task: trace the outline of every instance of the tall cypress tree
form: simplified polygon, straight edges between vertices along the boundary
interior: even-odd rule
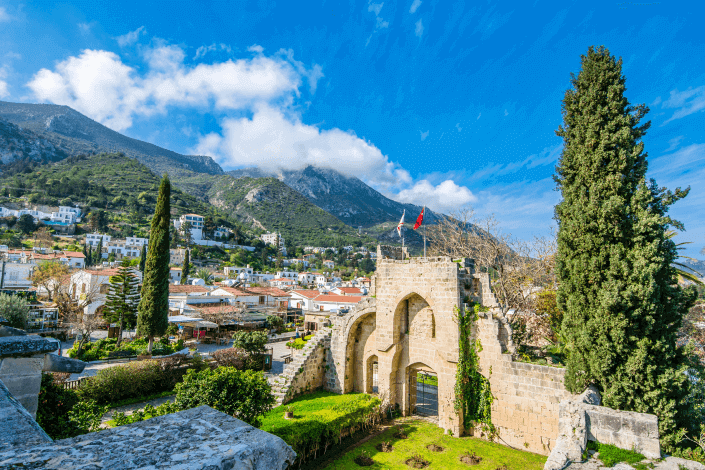
[[[97,245],[96,251],[94,254],[94,264],[102,264],[102,260],[103,260],[102,256],[103,238],[101,237]]]
[[[120,346],[123,330],[134,326],[137,314],[137,308],[139,301],[139,280],[130,264],[129,260],[125,260],[121,265],[116,275],[111,277],[103,315],[106,320],[119,324],[119,332],[116,346]]]
[[[147,336],[149,340],[148,351],[151,352],[154,337],[164,335],[168,326],[169,265],[170,221],[170,181],[166,173],[161,181],[154,215],[151,222],[150,235],[143,279],[141,298],[138,308],[137,330],[140,335]]]
[[[143,274],[145,269],[146,263],[146,254],[147,248],[146,246],[142,246],[140,254],[139,267],[139,269]]]
[[[186,284],[187,282],[188,277],[190,273],[190,250],[186,249],[183,266],[182,271],[182,275],[180,283],[182,284]]]
[[[621,60],[616,60],[605,47],[591,48],[582,59],[582,70],[571,79],[572,88],[565,93],[562,108],[564,123],[556,132],[565,142],[555,178],[563,198],[554,211],[559,225],[557,267],[559,285],[557,299],[564,316],[562,332],[568,352],[566,387],[573,393],[581,392],[592,382],[601,390],[605,406],[617,409],[653,413],[659,417],[660,434],[667,447],[674,444],[672,437],[685,418],[685,399],[689,386],[685,373],[687,359],[676,345],[676,334],[682,318],[694,300],[694,292],[681,290],[672,263],[677,257],[676,246],[665,233],[670,226],[683,230],[683,226],[666,215],[670,205],[687,195],[688,191],[659,189],[653,180],[646,182],[647,156],[641,141],[651,122],[640,123],[649,109],[643,105],[632,106],[624,95],[625,85]]]

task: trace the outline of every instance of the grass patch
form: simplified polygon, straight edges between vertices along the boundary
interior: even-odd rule
[[[618,448],[618,447],[608,444],[604,444],[594,441],[588,441],[587,445],[587,449],[599,452],[598,458],[602,461],[605,466],[610,467],[618,463],[623,462],[632,465],[645,459],[645,456],[636,452]]]
[[[324,469],[329,470],[354,470],[359,468],[355,461],[364,451],[375,462],[367,468],[375,470],[406,470],[410,468],[405,462],[415,456],[429,462],[428,468],[451,469],[494,470],[504,465],[511,470],[541,470],[546,460],[546,456],[515,450],[502,445],[471,437],[453,437],[446,435],[442,429],[433,424],[422,421],[411,421],[402,425],[407,435],[407,439],[398,439],[393,436],[397,430],[393,427],[353,450],[343,455]],[[483,458],[478,464],[470,466],[459,459],[469,453]],[[384,442],[389,442],[393,448],[393,452],[382,452],[376,447]],[[432,451],[426,448],[433,445],[443,447],[443,452]]]
[[[343,435],[349,428],[354,427],[358,429],[369,425],[380,403],[379,399],[366,394],[350,394],[340,395],[322,391],[318,391],[313,393],[301,396],[283,406],[276,407],[264,415],[261,421],[260,429],[280,437],[296,451],[299,456],[305,458],[311,449],[322,449],[339,442]],[[294,414],[292,419],[284,419],[284,411],[290,411]]]

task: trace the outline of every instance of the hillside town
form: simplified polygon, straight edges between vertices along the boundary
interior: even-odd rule
[[[200,2],[159,3],[94,0],[90,2],[0,2],[3,49],[0,70],[0,469],[231,470],[477,469],[488,470],[705,470],[705,147],[702,120],[705,92],[699,59],[705,52],[699,5],[567,3],[389,2],[327,2],[323,4]]]

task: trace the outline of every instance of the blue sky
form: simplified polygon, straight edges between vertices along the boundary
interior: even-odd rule
[[[470,204],[479,215],[494,213],[504,229],[521,238],[549,234],[554,206],[559,199],[552,178],[562,141],[553,133],[561,122],[560,100],[589,45],[604,45],[623,59],[629,101],[650,105],[652,126],[644,141],[650,157],[650,174],[663,187],[692,186],[691,194],[672,209],[672,215],[684,222],[687,230],[677,240],[692,241],[686,253],[696,256],[705,243],[705,50],[701,21],[705,8],[697,2],[479,2],[416,0],[374,2],[154,2],[0,2],[0,100],[64,103],[118,131],[180,152],[210,154],[225,168],[258,165],[272,169],[319,165],[357,176],[392,198],[448,212]]]

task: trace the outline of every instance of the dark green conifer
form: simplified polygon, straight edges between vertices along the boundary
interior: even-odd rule
[[[161,181],[154,215],[152,219],[140,301],[138,309],[137,331],[140,335],[147,336],[149,340],[148,352],[152,352],[153,337],[164,335],[168,326],[169,265],[170,187],[170,181],[166,173]]]
[[[182,284],[186,284],[187,282],[188,277],[190,273],[190,250],[186,249],[183,266],[182,271],[182,275],[180,283]]]
[[[563,198],[554,211],[559,225],[557,271],[559,281],[558,304],[564,315],[562,333],[569,355],[566,374],[566,387],[576,394],[593,382],[601,390],[604,405],[616,409],[652,413],[659,417],[660,434],[666,447],[674,444],[672,438],[678,426],[683,425],[685,400],[688,388],[686,359],[682,350],[676,347],[676,335],[684,315],[694,300],[694,294],[679,287],[672,263],[677,257],[676,246],[666,233],[669,226],[683,230],[683,225],[667,216],[668,207],[688,194],[688,190],[671,192],[645,179],[648,158],[641,140],[651,122],[640,123],[649,109],[643,105],[631,106],[624,95],[625,85],[621,60],[616,60],[605,47],[591,48],[582,59],[582,70],[571,79],[572,88],[565,93],[562,108],[564,123],[557,132],[565,144],[557,169],[556,181]]]
[[[117,323],[119,328],[118,338],[116,346],[119,347],[122,339],[122,331],[126,328],[132,328],[135,324],[137,313],[137,308],[139,301],[139,280],[134,272],[133,268],[128,260],[124,260],[115,276],[111,276],[109,280],[110,283],[103,314],[104,318],[111,323]]]
[[[143,273],[144,273],[146,262],[146,254],[147,248],[146,246],[142,246],[140,254],[139,266],[139,270]]]

